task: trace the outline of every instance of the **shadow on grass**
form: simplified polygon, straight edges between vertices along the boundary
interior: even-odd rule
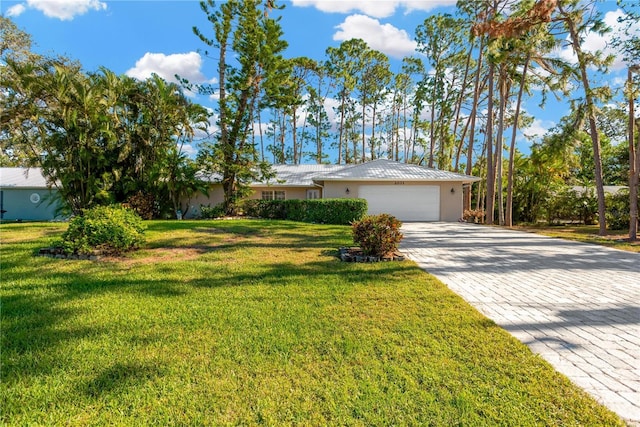
[[[79,391],[91,397],[96,398],[103,395],[116,394],[126,392],[128,388],[139,387],[141,383],[153,380],[163,375],[162,370],[157,366],[149,364],[133,363],[125,364],[121,363],[117,363],[99,372],[92,380],[81,386]]]

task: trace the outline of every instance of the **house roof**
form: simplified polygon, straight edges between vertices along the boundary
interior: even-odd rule
[[[0,188],[48,188],[49,186],[45,177],[44,177],[40,168],[0,168]]]
[[[346,165],[316,164],[308,164],[304,165],[271,165],[276,177],[265,182],[257,182],[251,185],[258,186],[262,185],[279,186],[313,186],[315,177],[319,175],[332,175],[344,168]]]
[[[340,170],[327,174],[320,174],[315,176],[314,181],[342,181],[346,180],[357,181],[369,181],[373,180],[382,181],[453,181],[472,182],[479,181],[480,178],[426,167],[412,164],[402,163],[385,159],[379,159],[351,166],[344,167]]]
[[[378,159],[372,161],[355,165],[337,165],[331,164],[271,165],[276,177],[268,180],[255,182],[250,185],[256,187],[262,186],[299,187],[311,187],[324,181],[437,181],[470,183],[481,180],[480,178],[411,164],[402,163],[385,159]],[[201,173],[200,177],[210,182],[221,182],[222,178],[218,173],[209,174]]]

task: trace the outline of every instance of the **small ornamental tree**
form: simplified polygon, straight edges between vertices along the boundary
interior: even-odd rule
[[[119,254],[134,249],[144,242],[144,226],[140,217],[131,209],[116,205],[110,206],[99,206],[83,211],[82,215],[74,217],[70,222],[67,230],[62,237],[62,246],[67,253],[88,254],[98,251],[109,254]]]
[[[397,218],[388,214],[375,215],[365,216],[362,220],[352,223],[352,231],[354,243],[359,245],[365,255],[381,257],[397,251],[398,246],[404,235],[399,231],[402,224]]]

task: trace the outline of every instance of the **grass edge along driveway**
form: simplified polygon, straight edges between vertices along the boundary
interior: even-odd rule
[[[370,264],[341,263],[335,256],[337,246],[350,244],[350,228],[262,220],[149,222],[147,246],[121,260],[66,261],[34,257],[35,252],[65,231],[65,224],[5,224],[0,227],[2,329],[0,422],[5,425],[406,425],[603,426],[624,424],[619,418],[557,372],[551,366],[410,261]]]

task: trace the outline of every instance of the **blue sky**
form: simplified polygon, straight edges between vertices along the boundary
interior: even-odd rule
[[[207,34],[210,27],[196,0],[171,1],[45,0],[0,0],[0,13],[11,18],[19,27],[32,35],[35,51],[48,54],[63,54],[79,61],[88,72],[103,66],[117,73],[143,78],[154,72],[170,81],[176,73],[200,83],[215,78],[215,61],[204,56],[205,45],[192,33],[192,26],[198,26]],[[356,37],[364,39],[371,47],[388,54],[395,72],[399,67],[399,59],[414,52],[415,44],[413,40],[415,28],[431,13],[454,12],[455,0],[292,0],[286,2],[281,22],[288,45],[287,57],[304,56],[323,60],[326,47],[337,46],[344,40]],[[535,117],[533,125],[524,132],[533,135],[541,135],[569,110],[567,103],[551,101],[544,109],[539,109],[535,98],[526,104],[527,113]],[[610,87],[620,87],[627,75],[622,63],[616,63],[606,78]],[[611,0],[599,4],[608,23],[615,26],[618,13],[615,1]],[[587,49],[607,49],[606,38],[591,35],[586,38],[585,45]],[[215,100],[200,97],[196,100],[207,107],[215,107]],[[522,138],[519,145],[524,151],[530,142]],[[565,49],[557,54],[571,57]]]

